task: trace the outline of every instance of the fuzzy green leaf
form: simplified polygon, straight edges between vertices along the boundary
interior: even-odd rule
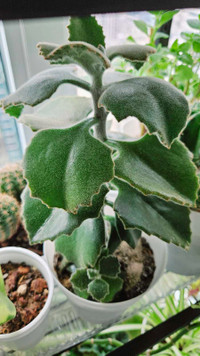
[[[98,277],[99,277],[99,272],[95,269],[88,268],[87,271],[87,275],[90,280],[92,280]]]
[[[20,115],[25,104],[26,105],[34,106],[36,105],[51,97],[51,96],[61,84],[67,83],[79,86],[83,88],[89,90],[91,86],[86,82],[78,78],[69,72],[69,69],[63,68],[54,68],[43,71],[34,76],[26,83],[13,93],[1,100],[1,105],[6,112],[7,113],[18,118]]]
[[[55,240],[55,247],[57,252],[59,252],[65,256],[68,262],[74,263],[77,268],[82,267],[94,267],[97,261],[100,254],[102,248],[105,244],[105,231],[104,222],[102,216],[98,218],[94,219],[88,219],[83,222],[79,228],[75,230],[71,236],[62,235]]]
[[[153,47],[135,44],[126,44],[124,45],[119,45],[108,47],[106,51],[106,54],[110,60],[118,56],[123,57],[131,61],[137,62],[146,61],[149,55],[150,55],[156,52],[156,51]]]
[[[198,161],[200,158],[200,114],[197,113],[195,117],[191,120],[188,123],[181,137],[181,139],[192,153],[194,154],[194,161]]]
[[[137,229],[134,228],[130,229],[125,229],[121,220],[116,216],[116,223],[117,231],[121,241],[125,241],[133,248],[135,248],[139,239],[140,239],[141,235],[141,231]]]
[[[88,290],[79,290],[78,288],[74,288],[74,293],[80,297],[86,299],[88,299],[89,295],[90,294],[86,291]]]
[[[120,178],[126,181],[131,185],[138,189],[143,193],[156,195],[164,199],[169,200],[188,206],[195,206],[195,202],[197,197],[198,183],[198,179],[196,175],[196,169],[189,156],[189,152],[183,144],[179,140],[175,140],[170,149],[168,149],[160,144],[157,138],[153,136],[146,135],[138,141],[128,142],[116,142],[112,144],[118,151],[115,161],[115,175]]]
[[[85,268],[78,268],[72,275],[70,279],[70,280],[72,284],[73,288],[78,289],[81,291],[87,290],[88,285],[90,282],[90,281],[87,275],[87,269]]]
[[[68,27],[69,33],[69,41],[81,41],[89,43],[96,47],[100,46],[101,45],[105,47],[105,37],[103,33],[103,28],[98,23],[95,17],[93,16],[88,16],[86,17],[71,17],[70,19],[70,23]]]
[[[70,42],[64,45],[56,47],[54,50],[46,55],[46,43],[39,43],[38,46],[40,49],[40,54],[44,55],[45,59],[50,61],[51,64],[69,64],[74,63],[80,65],[84,69],[90,74],[94,76],[101,75],[105,69],[110,67],[110,63],[107,57],[103,53],[102,51],[91,45],[87,43],[83,42]]]
[[[1,269],[1,266],[0,269],[0,325],[12,319],[16,316],[16,310],[14,305],[7,296],[4,284],[4,281]]]
[[[52,128],[66,128],[71,126],[75,124],[88,116],[88,114],[92,111],[93,107],[91,98],[75,96],[60,96],[50,100],[46,103],[40,107],[32,114],[22,114],[19,120],[19,122],[24,124],[30,127],[31,129],[36,130]]]
[[[92,196],[98,193],[102,184],[110,181],[113,176],[113,162],[111,156],[111,150],[100,141],[91,136],[90,129],[96,120],[89,119],[67,129],[52,129],[39,131],[34,137],[26,152],[24,162],[25,172],[25,176],[28,180],[32,196],[39,198],[50,207],[56,207],[64,209],[69,212],[76,213],[80,206],[90,206],[92,201]]]
[[[122,279],[119,277],[115,278],[103,277],[103,280],[107,282],[109,286],[109,292],[107,296],[102,300],[102,302],[107,303],[113,301],[114,298],[117,293],[122,289],[123,285],[123,279]]]
[[[118,260],[116,257],[109,255],[108,256],[104,256],[100,259],[99,264],[99,271],[101,275],[110,277],[111,278],[115,278],[120,272],[120,265]]]
[[[131,228],[136,227],[144,231],[148,234],[152,234],[162,239],[167,242],[171,242],[182,247],[189,245],[191,232],[190,229],[190,222],[189,215],[190,211],[188,208],[180,206],[171,202],[167,202],[155,196],[146,196],[141,193],[140,192],[121,180],[115,179],[113,182],[119,191],[115,204],[114,209],[118,213],[126,228]]]
[[[101,301],[109,294],[109,285],[105,280],[101,279],[96,279],[89,283],[88,287],[88,291],[90,295],[91,295],[94,300]]]
[[[25,188],[22,195],[22,210],[23,218],[26,230],[28,232],[29,238],[31,243],[35,243],[42,242],[48,239],[53,240],[57,237],[63,234],[67,235],[71,235],[75,229],[79,227],[83,221],[89,218],[95,218],[99,216],[104,200],[105,196],[108,191],[107,187],[104,184],[101,189],[99,194],[93,196],[92,201],[92,205],[89,207],[80,207],[77,212],[77,214],[67,213],[65,210],[56,208],[49,208],[40,201],[42,200],[30,197],[30,191],[28,187]]]
[[[121,243],[121,239],[118,233],[116,225],[116,217],[114,216],[105,215],[104,217],[105,221],[109,223],[107,226],[108,234],[109,235],[108,244],[107,242],[109,253],[111,254],[115,251],[120,244]],[[108,227],[109,226],[109,229]]]
[[[137,78],[129,79],[112,85],[105,90],[100,98],[99,103],[100,106],[104,106],[107,110],[112,112],[119,122],[129,116],[135,116],[146,125],[150,133],[157,133],[161,141],[165,146],[170,147],[174,139],[178,136],[185,125],[189,111],[189,109],[187,101],[183,94],[173,86],[163,80],[156,78],[139,77]]]
[[[126,241],[132,248],[135,248],[139,239],[141,236],[141,231],[135,228],[129,229],[125,229],[122,222],[115,213],[115,216],[107,216],[103,217],[110,223],[110,231],[108,245],[109,252],[112,254],[115,251],[122,241]]]

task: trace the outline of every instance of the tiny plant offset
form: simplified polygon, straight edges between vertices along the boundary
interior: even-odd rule
[[[1,266],[0,268],[0,325],[12,319],[16,316],[16,310],[14,305],[7,296],[5,287],[4,283],[3,274],[2,276]]]
[[[112,58],[120,56],[134,62],[143,62],[156,50],[150,46],[141,46],[133,44],[105,48],[105,41],[102,29],[97,23],[95,18],[91,16],[86,18],[72,18],[68,27],[69,35],[68,42],[61,46],[49,43],[38,43],[40,54],[55,67],[38,74],[14,93],[2,100],[1,105],[6,112],[37,132],[28,147],[24,159],[24,174],[28,184],[23,193],[23,218],[31,243],[42,242],[47,239],[55,240],[56,250],[64,255],[72,270],[71,282],[75,293],[85,298],[106,302],[113,301],[117,292],[123,288],[123,276],[118,259],[113,255],[123,239],[132,247],[135,247],[143,231],[185,248],[190,242],[190,207],[196,207],[198,187],[198,176],[189,151],[179,139],[180,134],[185,127],[189,113],[188,103],[184,95],[172,85],[161,79],[149,77],[135,77],[111,71]],[[146,134],[138,140],[130,141],[120,140],[107,132],[106,128],[107,116],[110,111],[119,122],[131,115],[137,117],[146,127]],[[66,83],[70,83],[88,91],[93,99],[82,97],[51,97],[60,85]],[[90,81],[78,78],[67,65],[72,63],[81,66],[89,75]],[[112,205],[114,216],[104,216],[104,205]],[[108,195],[110,190],[116,191],[117,197],[113,204]],[[36,107],[33,113],[26,113],[26,106]],[[45,101],[44,105],[36,106]]]

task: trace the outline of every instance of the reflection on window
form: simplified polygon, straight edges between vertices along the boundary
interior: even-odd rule
[[[20,160],[22,157],[22,151],[15,119],[9,118],[7,114],[6,116],[0,108],[0,166],[2,166],[6,163],[10,161],[11,162]],[[0,99],[9,94],[7,79],[6,78],[1,55],[0,56]]]

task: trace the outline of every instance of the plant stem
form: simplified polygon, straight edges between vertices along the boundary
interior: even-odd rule
[[[95,134],[96,138],[100,139],[100,140],[104,141],[107,139],[106,132],[106,122],[107,114],[104,108],[103,107],[99,108],[98,106],[98,102],[100,97],[102,93],[102,79],[101,77],[96,78],[96,76],[93,80],[93,84],[91,90],[94,106],[94,115],[98,120],[98,122],[96,126],[95,127]]]
[[[183,335],[187,333],[191,330],[195,328],[200,327],[200,322],[196,322],[196,323],[190,325],[182,329],[175,337],[171,339],[171,341],[163,346],[156,350],[151,351],[150,354],[151,355],[153,355],[161,352],[169,348],[174,345],[174,343],[178,341]]]

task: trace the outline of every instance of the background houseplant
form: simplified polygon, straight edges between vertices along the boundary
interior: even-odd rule
[[[117,247],[124,239],[131,247],[135,246],[140,236],[140,230],[153,234],[166,241],[185,247],[190,243],[189,207],[196,206],[198,183],[195,167],[190,158],[189,152],[178,138],[185,125],[189,112],[188,104],[183,94],[168,83],[159,79],[144,77],[125,80],[123,76],[113,73],[108,79],[107,70],[111,65],[110,60],[120,55],[135,62],[145,61],[149,54],[155,52],[153,48],[148,46],[128,45],[106,48],[102,29],[93,17],[71,19],[69,30],[69,42],[62,46],[46,43],[39,43],[40,53],[52,64],[66,65],[72,63],[80,65],[90,76],[90,82],[76,77],[68,71],[67,66],[58,67],[38,74],[16,92],[2,101],[2,106],[5,111],[38,132],[27,149],[24,161],[24,173],[29,185],[23,196],[23,214],[26,227],[32,243],[63,238],[62,246],[73,246],[71,235],[75,233],[77,238],[76,248],[80,244],[83,228],[93,240],[94,250],[90,251],[90,258],[99,257],[101,253],[105,253],[106,258],[111,259],[108,249],[109,244]],[[138,141],[121,141],[116,138],[107,137],[106,130],[107,111],[112,112],[119,122],[129,116],[136,116],[146,127],[148,133]],[[49,99],[58,87],[61,83],[71,83],[89,91],[93,100],[93,117],[86,117],[91,111],[91,103],[88,99],[79,97]],[[111,292],[111,285],[97,274],[93,275],[93,289],[98,295],[97,300],[103,301]],[[111,233],[109,237],[105,234],[105,225],[102,213],[104,203],[112,205],[115,212],[114,217],[109,223]],[[76,291],[88,293],[84,285],[81,290],[82,272],[89,278],[86,270],[81,271],[77,268],[72,277],[77,280]],[[118,190],[118,195],[115,204],[105,199],[109,189]],[[25,114],[24,106],[35,106],[47,99],[50,100],[35,110],[33,114]],[[113,275],[115,293],[120,289],[119,276]],[[114,264],[109,263],[110,270]],[[107,269],[108,277],[111,272]]]
[[[154,327],[188,307],[193,302],[192,297],[199,287],[199,280],[193,286],[176,292],[169,296],[153,304],[143,311],[122,323],[120,323],[108,329],[104,330],[93,338],[86,341],[74,348],[61,355],[64,356],[102,356],[106,355],[111,351],[117,348]],[[200,345],[199,341],[200,327],[199,318],[186,327],[179,330],[173,335],[172,335],[142,354],[147,356],[156,354],[164,356],[191,355],[195,356],[199,355]]]

